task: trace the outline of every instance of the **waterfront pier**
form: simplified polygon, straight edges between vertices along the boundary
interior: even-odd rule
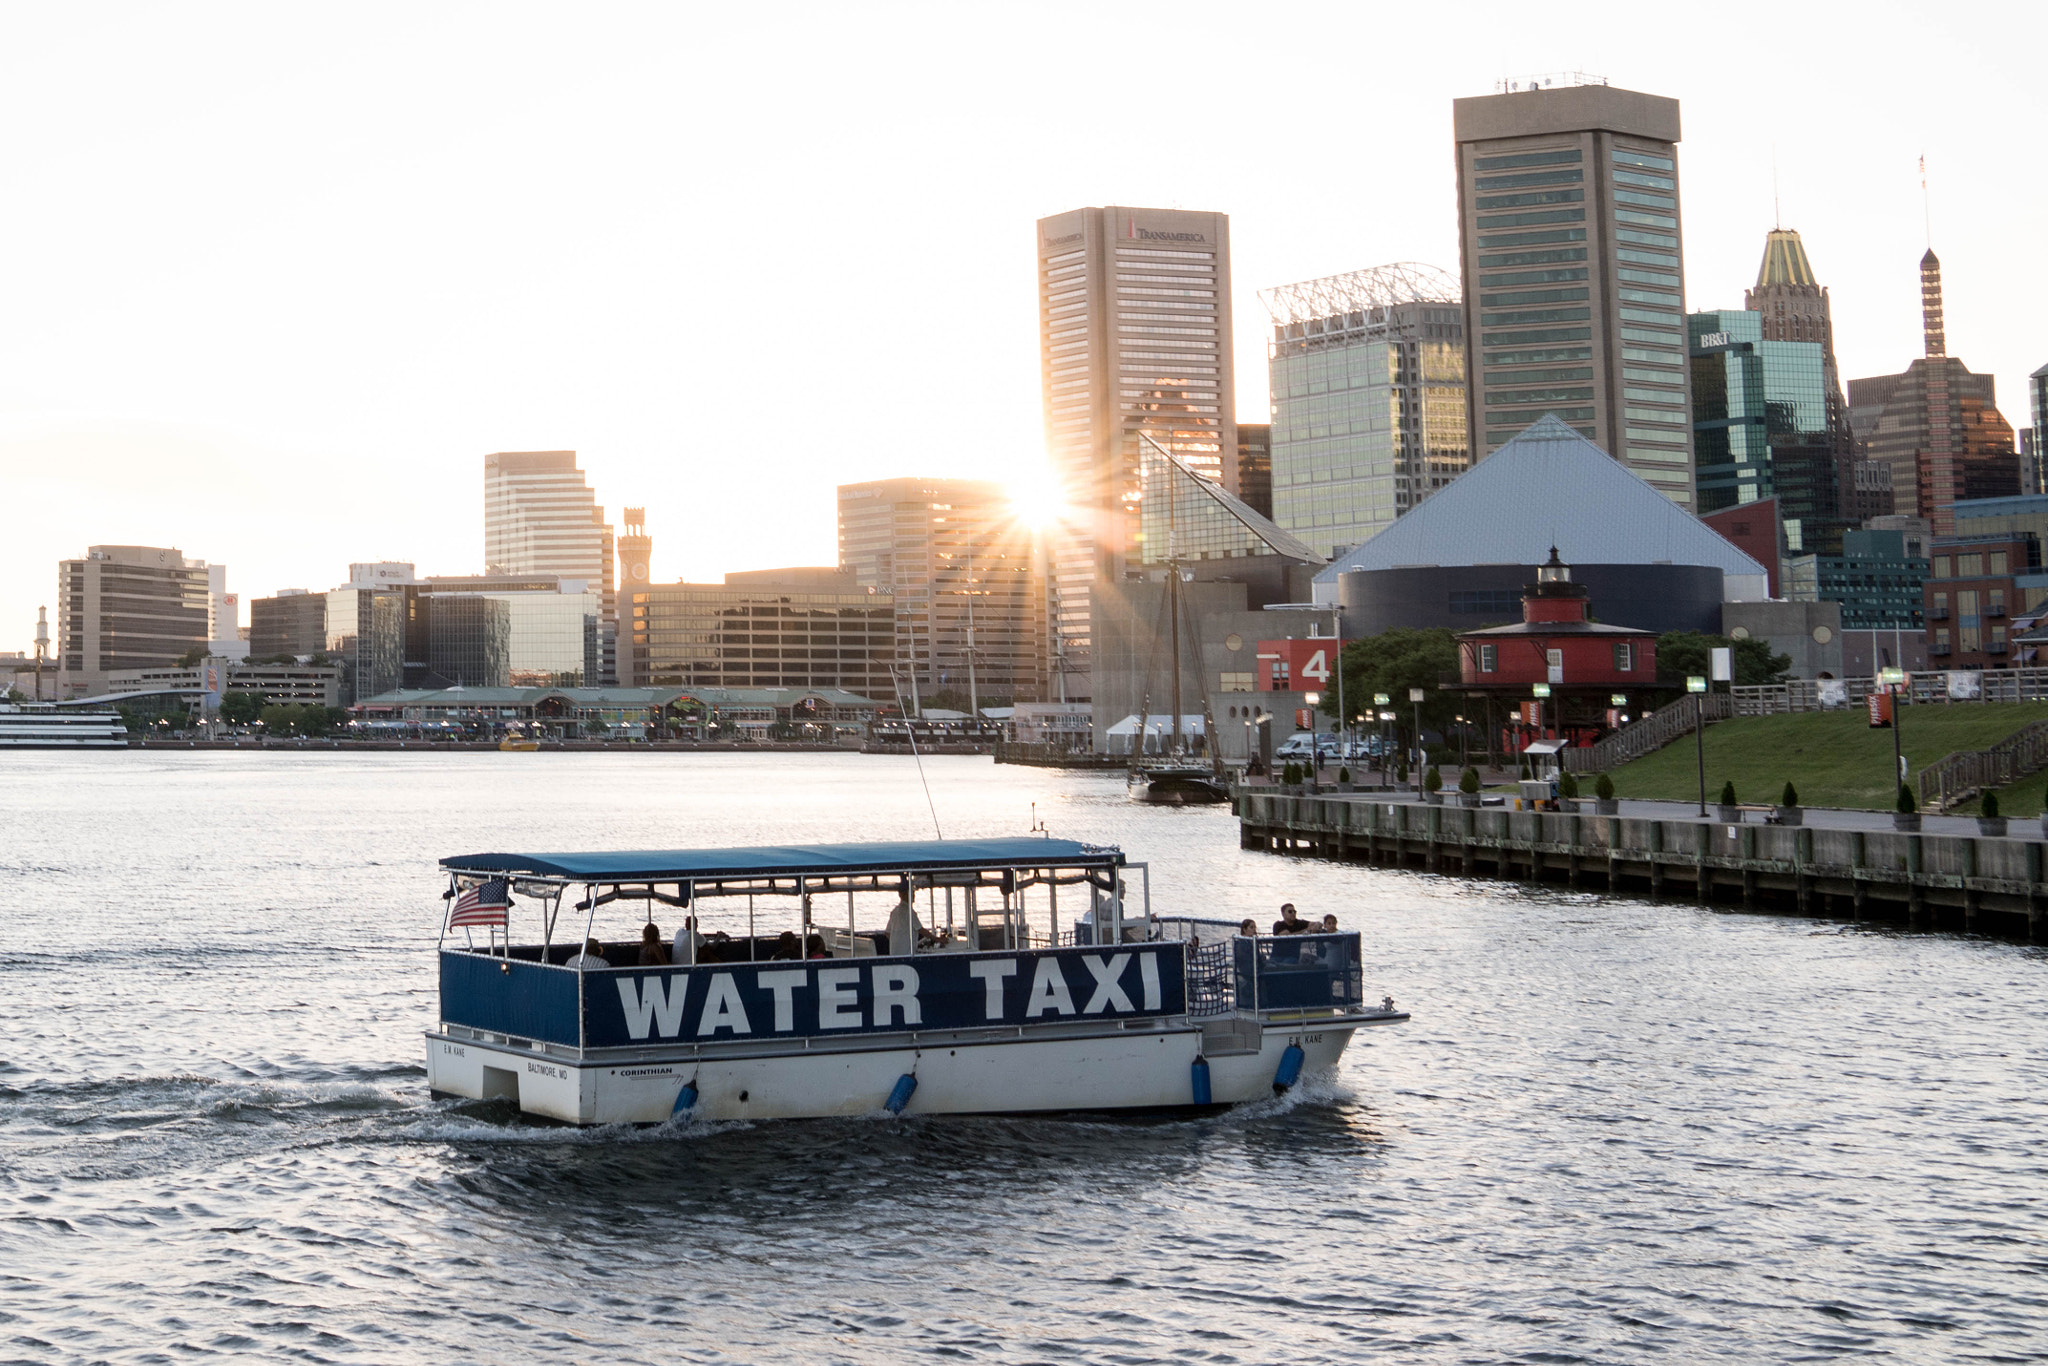
[[[1878,812],[1853,825],[1771,825],[1670,817],[1511,810],[1334,795],[1294,796],[1239,787],[1235,798],[1243,847],[1448,874],[1558,882],[1569,887],[1668,896],[1824,917],[1895,922],[1916,928],[1960,930],[2048,942],[2048,884],[2044,884],[2044,844],[2040,839],[1892,830]]]

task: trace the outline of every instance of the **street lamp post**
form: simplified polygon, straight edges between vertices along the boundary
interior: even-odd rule
[[[1378,713],[1376,720],[1382,724],[1376,726],[1381,743],[1378,758],[1378,766],[1382,775],[1382,786],[1386,786],[1385,779],[1389,770],[1388,759],[1389,742],[1386,732],[1385,722],[1391,718],[1391,713],[1384,710],[1392,701],[1389,693],[1374,693],[1375,708]]]
[[[1410,688],[1409,697],[1413,707],[1416,760],[1414,771],[1418,792],[1422,791],[1423,777],[1422,770],[1426,756],[1426,746],[1424,741],[1420,719],[1420,708],[1426,691],[1419,687]]]
[[[1895,798],[1905,782],[1904,765],[1902,755],[1900,690],[1907,677],[1902,667],[1887,667],[1881,670],[1880,677],[1890,701],[1890,720],[1894,741],[1894,759],[1893,770]]]
[[[1703,819],[1706,814],[1704,762],[1703,755],[1703,704],[1701,695],[1707,691],[1707,679],[1702,676],[1687,676],[1687,689],[1693,696],[1695,708],[1696,760],[1698,772],[1698,814]]]

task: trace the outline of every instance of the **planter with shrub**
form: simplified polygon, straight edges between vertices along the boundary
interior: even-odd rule
[[[1464,769],[1459,781],[1459,802],[1462,807],[1477,808],[1481,800],[1481,782],[1477,768],[1468,766]]]
[[[1575,775],[1568,771],[1560,771],[1557,786],[1561,808],[1566,811],[1576,813],[1579,809],[1578,799],[1580,795],[1580,789]]]
[[[1425,799],[1429,804],[1442,804],[1442,781],[1439,769],[1433,764],[1425,769],[1422,785]]]
[[[1618,801],[1615,795],[1615,787],[1609,774],[1603,773],[1598,776],[1595,785],[1596,813],[1603,815],[1618,815]]]
[[[1738,799],[1732,781],[1725,781],[1718,799],[1718,815],[1721,822],[1730,824],[1739,822],[1741,818]]]
[[[1803,824],[1803,813],[1795,787],[1791,782],[1787,781],[1781,794],[1781,800],[1776,812],[1778,824],[1795,826]]]
[[[1977,822],[1980,834],[1987,836],[2003,836],[2007,834],[2008,820],[2001,814],[1996,792],[1987,791],[1982,800],[1979,817]]]
[[[1893,820],[1895,830],[1903,832],[1918,832],[1921,828],[1921,819],[1912,789],[1906,784],[1900,783],[1898,792]]]

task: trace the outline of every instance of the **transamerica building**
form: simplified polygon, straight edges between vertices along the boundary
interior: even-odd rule
[[[1546,413],[1553,413],[1684,508],[1694,507],[1693,451],[1676,158],[1680,129],[1678,101],[1569,78],[1511,83],[1503,94],[1454,100],[1468,387],[1468,428],[1473,459],[1482,459]]]
[[[1084,208],[1038,221],[1042,393],[1048,450],[1067,508],[1067,524],[1057,536],[1048,587],[1049,645],[1055,697],[1077,701],[1089,698],[1090,587],[1098,578],[1116,579],[1142,558],[1140,432],[1148,433],[1195,472],[1237,492],[1236,425],[1233,395],[1228,218],[1225,214],[1111,206]]]

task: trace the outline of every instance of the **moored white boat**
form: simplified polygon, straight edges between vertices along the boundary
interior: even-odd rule
[[[440,949],[440,1022],[425,1036],[430,1089],[448,1095],[513,1101],[524,1112],[577,1124],[654,1123],[678,1117],[771,1119],[853,1114],[1164,1110],[1241,1103],[1332,1069],[1357,1028],[1406,1020],[1392,1005],[1366,1006],[1356,933],[1245,938],[1228,923],[1153,916],[1145,864],[1128,864],[1120,850],[1058,840],[1018,839],[571,854],[477,854],[444,859],[450,899],[473,925],[478,908],[512,902],[508,935],[457,928]],[[635,910],[634,931],[658,909],[674,925],[710,906],[746,932],[706,938],[682,927],[671,947],[679,963],[639,966],[640,934],[617,939],[618,910]],[[570,961],[607,924],[605,964]]]
[[[126,725],[114,711],[62,708],[46,703],[0,704],[0,749],[124,749],[129,747]]]

